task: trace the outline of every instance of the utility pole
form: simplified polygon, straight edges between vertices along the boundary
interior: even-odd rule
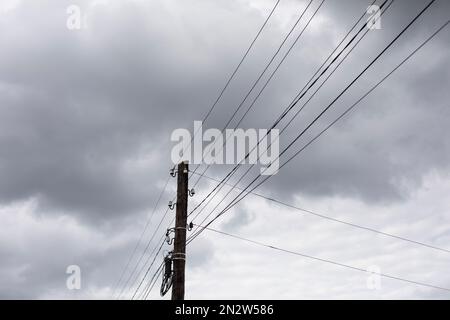
[[[173,277],[172,300],[184,300],[185,288],[185,275],[186,253],[187,214],[188,188],[188,162],[182,162],[178,165],[177,186],[176,215],[175,228],[174,249],[172,254],[173,266]]]

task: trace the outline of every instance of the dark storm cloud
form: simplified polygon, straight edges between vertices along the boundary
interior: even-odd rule
[[[108,1],[95,5],[88,1],[75,1],[88,16],[88,29],[70,31],[66,28],[67,8],[73,1],[23,1],[14,9],[0,16],[0,173],[0,203],[5,206],[30,199],[37,201],[36,213],[58,219],[62,216],[72,216],[84,228],[102,228],[100,236],[69,228],[76,236],[70,240],[49,227],[25,239],[20,231],[3,236],[0,249],[2,297],[37,297],[64,289],[65,266],[79,262],[89,280],[106,289],[116,277],[133,247],[146,216],[142,213],[151,208],[166,178],[170,166],[171,132],[177,128],[192,128],[193,120],[200,120],[209,108],[267,13],[241,1],[199,1],[190,2],[160,1]],[[422,181],[423,176],[434,171],[445,177],[450,159],[450,143],[446,138],[450,121],[448,86],[450,82],[448,33],[447,29],[367,99],[362,106],[313,145],[268,183],[265,191],[287,197],[302,194],[315,197],[340,196],[361,199],[369,203],[404,200]],[[371,1],[327,1],[321,10],[322,20],[313,22],[243,123],[244,127],[267,128],[295,95]],[[382,21],[382,30],[372,31],[328,83],[282,139],[284,145],[362,69],[367,63],[424,5],[425,1],[396,0]],[[307,3],[289,0],[271,22],[205,126],[222,128]],[[336,105],[337,109],[317,124],[322,127],[393,67],[396,63],[448,18],[449,5],[448,1],[437,1],[430,11],[356,87]],[[226,226],[232,228],[253,223],[253,208],[238,211]],[[199,256],[191,264],[200,270],[212,253],[211,243],[197,250]],[[11,245],[18,237],[28,244],[37,244],[28,250]],[[216,166],[209,175],[221,177],[225,169]],[[152,225],[162,216],[158,210]],[[111,235],[118,235],[115,243],[111,245]],[[48,260],[48,251],[56,258]]]
[[[233,3],[195,19],[203,11],[191,7],[181,20],[162,4],[147,5],[143,10],[134,3],[99,5],[93,11],[87,30],[71,32],[65,28],[65,9],[69,3],[60,2],[55,6],[51,1],[43,5],[23,2],[3,23],[9,26],[2,31],[1,75],[2,87],[2,174],[1,197],[3,202],[37,196],[46,204],[69,210],[101,214],[143,209],[150,204],[152,199],[144,186],[161,176],[157,171],[167,171],[168,140],[171,128],[192,126],[186,119],[201,119],[222,80],[235,62],[246,41],[243,37],[233,38],[219,26],[202,30],[201,36],[193,31],[204,28],[214,20],[214,15],[233,21],[241,21],[238,16],[246,13],[230,13]],[[337,177],[329,172],[314,160],[306,167],[313,176],[309,180],[306,172],[298,171],[303,183],[301,188],[318,194],[357,189],[368,198],[377,198],[396,194],[394,189],[389,189],[394,169],[389,170],[389,160],[376,153],[367,155],[372,159],[378,157],[386,163],[368,167],[370,161],[362,160],[361,150],[355,149],[349,155],[323,154],[323,158],[333,158]],[[247,81],[253,80],[276,47],[280,37],[269,40],[263,37],[262,44],[258,44],[250,57],[255,61],[244,68],[234,87],[229,88],[239,93],[225,95],[208,125],[219,127],[227,119],[249,87]],[[260,127],[281,110],[280,102],[291,96],[300,83],[298,73],[281,68],[280,75],[257,103],[249,124]],[[393,34],[392,20],[405,20],[421,7],[421,2],[394,4],[383,23],[385,29],[382,37]],[[316,39],[307,32],[286,64],[300,71],[309,70],[301,54]],[[139,156],[139,152],[155,156],[152,170],[139,170],[131,175],[123,169],[125,161]],[[229,32],[243,28],[248,35],[261,18],[252,13],[253,25],[249,21],[241,26],[229,26]],[[332,2],[320,9],[336,22],[341,10]],[[360,14],[363,4],[355,4],[343,20],[351,22],[350,17]],[[330,80],[330,92],[340,84]],[[411,92],[421,97],[424,88]],[[286,175],[286,180],[296,181],[295,175]],[[357,61],[342,67],[348,70]],[[375,174],[363,178],[362,172]],[[81,8],[89,6],[87,2],[81,2]],[[273,34],[277,28],[271,27],[268,32]],[[397,91],[402,95],[407,96],[410,92]],[[331,181],[341,181],[331,188]],[[153,19],[146,16],[151,10]],[[367,141],[368,148],[375,141]],[[358,171],[358,163],[365,163]],[[435,101],[444,101],[438,95]],[[274,110],[262,113],[256,110]],[[435,164],[430,158],[430,168]],[[386,172],[381,175],[377,168]],[[315,110],[322,106],[315,104]]]
[[[195,47],[191,39],[183,39],[182,26],[172,26],[173,20],[167,22],[155,15],[156,21],[150,20],[132,4],[100,6],[89,30],[70,33],[65,27],[65,4],[48,2],[47,5],[24,3],[15,10],[2,34],[3,45],[1,70],[2,134],[1,198],[4,203],[37,195],[44,201],[60,208],[85,211],[89,213],[122,212],[148,207],[151,200],[149,189],[161,170],[165,173],[170,165],[167,160],[170,132],[176,122],[196,113],[205,98],[199,91],[212,91],[209,69],[212,63],[198,56],[205,53]],[[122,168],[126,160],[141,156],[153,155],[152,170],[145,169],[135,173],[133,178]],[[155,5],[156,9],[164,11],[164,6]]]

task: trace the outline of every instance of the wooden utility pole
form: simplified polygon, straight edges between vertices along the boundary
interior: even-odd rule
[[[186,253],[186,242],[187,220],[188,183],[188,162],[182,162],[178,165],[177,188],[176,213],[175,229],[174,248],[172,255],[173,265],[173,277],[172,300],[184,300],[185,286],[185,275]]]

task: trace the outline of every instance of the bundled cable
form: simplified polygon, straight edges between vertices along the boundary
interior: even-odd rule
[[[160,295],[163,296],[168,292],[172,285],[173,281],[172,259],[172,254],[170,253],[164,257],[164,263],[163,276],[160,291]]]

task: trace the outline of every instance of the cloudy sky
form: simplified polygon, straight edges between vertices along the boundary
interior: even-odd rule
[[[166,213],[167,202],[175,196],[176,179],[171,179],[154,211],[155,204],[169,176],[172,132],[179,127],[193,130],[193,121],[204,117],[274,5],[276,0],[119,0],[63,1],[1,0],[0,11],[0,298],[65,299],[101,299],[130,298],[173,216],[173,212]],[[447,26],[343,119],[257,190],[257,192],[330,217],[450,250],[450,108],[449,30]],[[206,230],[188,246],[186,299],[236,298],[241,299],[388,299],[449,298],[449,292],[382,277],[376,289],[368,286],[370,274],[257,246]],[[450,289],[450,253],[341,224],[250,195],[214,223],[212,228],[309,255],[365,269],[375,268],[386,274]],[[241,128],[267,128],[299,92],[373,0],[326,0],[241,124]],[[381,29],[370,30],[279,139],[283,148],[380,52],[429,1],[395,0],[381,18]],[[305,0],[282,0],[204,127],[221,129],[260,74],[309,2]],[[410,28],[283,157],[282,162],[353,103],[450,18],[450,2],[437,0]],[[240,118],[321,1],[314,1],[238,114]],[[72,264],[81,268],[81,290],[68,290],[66,268]],[[212,180],[201,179],[189,204],[192,209],[215,185]],[[81,28],[69,28],[72,5],[81,10]],[[231,167],[215,165],[205,174],[221,179]],[[145,285],[171,247],[165,244],[143,285]],[[195,222],[199,223],[229,189],[225,187]],[[258,172],[256,167],[238,186],[245,186]],[[159,279],[149,297],[159,299]],[[243,166],[229,182],[234,183],[249,166]],[[223,205],[238,194],[232,190]],[[120,278],[137,243],[137,250]],[[148,226],[139,242],[147,220]]]

